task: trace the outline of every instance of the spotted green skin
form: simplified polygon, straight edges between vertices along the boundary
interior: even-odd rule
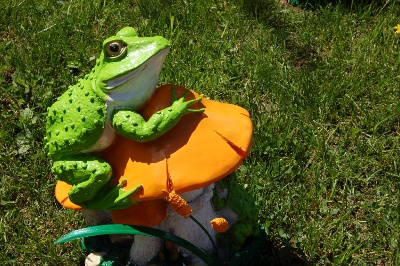
[[[46,130],[46,146],[52,159],[57,160],[63,157],[76,154],[83,150],[91,147],[100,137],[105,126],[107,109],[104,100],[96,94],[94,90],[90,89],[91,85],[89,78],[80,80],[78,84],[70,87],[65,93],[61,95],[55,103],[49,108],[47,117]]]
[[[107,127],[111,127],[114,132],[133,140],[142,142],[154,140],[167,132],[174,127],[183,115],[195,112],[203,112],[203,109],[193,110],[188,107],[192,104],[201,101],[201,98],[184,102],[184,96],[177,99],[173,91],[171,106],[154,114],[147,122],[137,111],[151,96],[153,88],[148,85],[149,92],[130,92],[130,87],[124,87],[119,83],[114,87],[109,85],[111,81],[120,79],[124,75],[134,73],[129,79],[134,80],[137,75],[141,75],[139,85],[145,83],[146,76],[142,73],[147,67],[143,67],[152,57],[169,47],[169,42],[160,36],[146,38],[138,37],[134,28],[127,27],[103,42],[103,50],[92,71],[60,96],[57,100],[48,110],[46,129],[45,146],[53,162],[52,171],[57,179],[73,185],[68,195],[71,201],[76,204],[88,209],[104,209],[109,210],[125,208],[135,204],[129,198],[140,186],[129,191],[123,191],[124,181],[115,186],[111,184],[112,176],[112,167],[105,161],[92,152]],[[123,44],[122,52],[116,56],[110,53],[117,49],[109,47],[116,41]],[[125,90],[121,101],[112,102],[108,99],[119,90]],[[153,71],[148,74],[153,79],[158,78],[158,73]],[[108,145],[100,148],[94,151],[104,150]]]

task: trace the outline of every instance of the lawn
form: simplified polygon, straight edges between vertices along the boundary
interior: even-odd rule
[[[199,1],[181,0],[116,0],[90,1],[11,0],[0,2],[0,146],[0,260],[3,265],[80,265],[84,257],[78,241],[54,246],[54,240],[70,231],[84,226],[81,213],[61,208],[54,197],[55,180],[50,171],[51,163],[44,150],[44,139],[46,110],[60,94],[90,71],[100,53],[102,41],[125,26],[133,26],[141,36],[161,35],[170,40],[172,45],[158,84],[173,83],[187,87],[215,100],[237,104],[249,110],[254,124],[254,137],[252,151],[242,167],[236,173],[242,186],[253,195],[259,210],[259,223],[264,226],[268,237],[266,247],[259,260],[259,265],[399,265],[400,213],[399,189],[400,173],[400,34],[395,33],[394,26],[400,23],[400,1],[339,1],[302,6],[291,6],[282,1],[267,0]]]

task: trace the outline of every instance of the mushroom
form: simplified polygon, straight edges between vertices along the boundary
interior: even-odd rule
[[[114,223],[154,226],[170,231],[207,250],[212,249],[209,239],[199,240],[198,233],[189,233],[199,229],[200,234],[205,234],[191,219],[186,219],[175,215],[171,207],[166,204],[166,192],[172,192],[169,184],[173,183],[173,192],[183,197],[189,204],[195,217],[208,222],[202,223],[214,239],[216,234],[209,223],[216,215],[211,202],[213,183],[225,177],[236,170],[247,156],[251,147],[253,128],[249,113],[244,109],[235,105],[213,101],[203,97],[202,101],[191,108],[205,108],[204,113],[196,113],[189,116],[184,116],[174,128],[159,138],[150,142],[143,143],[135,142],[119,135],[113,146],[100,154],[113,168],[113,177],[116,183],[126,180],[124,190],[131,190],[139,185],[143,186],[131,196],[132,200],[140,203],[125,209],[111,211],[111,216]],[[157,89],[152,97],[140,113],[146,119],[159,110],[170,106],[172,99],[171,89],[175,89],[177,96],[183,95],[187,89],[178,86],[164,85]],[[68,192],[71,186],[59,180],[56,186],[56,198],[64,207],[77,210],[83,209],[68,199]],[[148,254],[146,258],[133,258],[133,256],[146,256],[145,250],[138,251],[134,249],[144,249],[149,250],[149,244],[156,248],[161,245],[158,240],[151,239],[149,243],[139,243],[135,237],[134,246],[131,250],[131,257],[136,262],[142,263],[155,254]],[[184,100],[191,100],[202,96],[191,90],[186,96]]]

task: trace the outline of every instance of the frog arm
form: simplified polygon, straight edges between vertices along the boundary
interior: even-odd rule
[[[58,180],[64,181],[72,186],[68,194],[70,201],[76,204],[87,209],[99,209],[108,210],[125,208],[137,203],[131,201],[129,196],[133,194],[139,187],[128,191],[123,190],[124,180],[116,186],[112,184],[112,170],[110,165],[105,161],[93,155],[81,154],[73,156],[69,156],[61,159],[54,162],[52,170]]]
[[[185,114],[191,113],[204,112],[204,109],[189,109],[190,105],[201,101],[202,97],[188,101],[184,101],[186,93],[180,98],[176,99],[174,89],[173,92],[173,102],[171,106],[161,110],[152,115],[147,122],[141,115],[134,111],[129,109],[118,109],[113,112],[111,119],[111,124],[117,133],[130,139],[140,142],[150,141],[158,138],[174,127]]]

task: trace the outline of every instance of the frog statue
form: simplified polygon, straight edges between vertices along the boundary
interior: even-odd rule
[[[210,220],[218,216],[226,217],[230,224],[231,243],[238,250],[249,236],[257,234],[257,211],[250,196],[237,184],[236,177],[220,180],[233,172],[240,166],[250,149],[253,129],[248,112],[241,107],[209,100],[194,92],[178,86],[166,85],[156,89],[160,72],[171,43],[162,37],[139,37],[133,28],[125,27],[103,42],[102,52],[91,72],[61,95],[48,110],[46,126],[45,146],[53,162],[52,171],[57,180],[56,198],[64,207],[82,211],[87,224],[120,223],[155,227],[175,234],[209,252],[213,247],[209,237],[204,234],[204,229],[210,233],[212,239],[216,240],[216,234],[211,227]],[[164,247],[160,240],[136,235],[130,244],[130,261],[139,265],[144,265]],[[181,217],[166,203],[166,193],[176,193],[187,201],[199,221],[205,226],[202,230],[192,220]],[[100,259],[93,264],[94,254],[104,255],[101,250],[88,249],[87,265],[101,265]],[[194,257],[187,264],[193,265],[200,261]],[[114,238],[112,245],[122,240]]]
[[[108,185],[112,175],[111,166],[105,161],[92,154],[104,150],[112,144],[117,133],[138,142],[150,141],[159,137],[173,127],[183,115],[193,112],[202,112],[203,110],[192,110],[188,108],[192,103],[201,101],[201,97],[184,103],[183,97],[174,100],[171,106],[154,114],[147,122],[137,111],[152,95],[155,90],[162,64],[168,52],[170,43],[165,39],[161,37],[140,38],[133,28],[124,28],[114,36],[107,39],[103,42],[103,51],[93,70],[75,85],[70,87],[48,110],[45,142],[50,156],[54,162],[52,170],[57,179],[61,180],[73,185],[69,193],[69,197],[71,201],[85,208],[92,209],[120,209],[134,204],[128,197],[136,190],[125,191],[121,189],[122,183],[114,187]]]

